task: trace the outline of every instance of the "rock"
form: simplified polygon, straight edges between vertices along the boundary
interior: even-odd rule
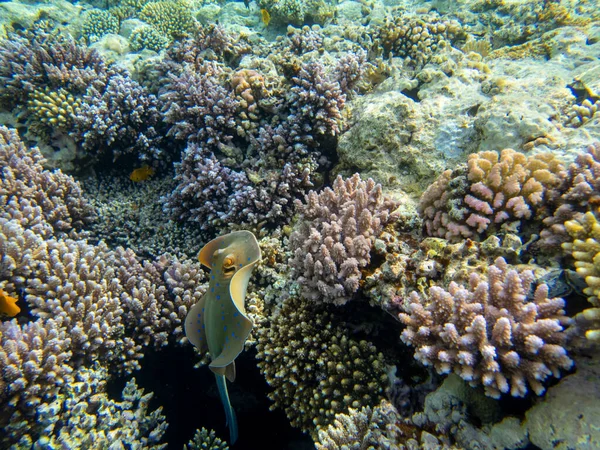
[[[594,359],[576,359],[577,371],[573,374],[566,376],[556,385],[550,388],[540,402],[527,411],[525,425],[528,431],[531,442],[542,450],[588,450],[600,448],[600,385],[598,381],[600,377],[600,359],[597,355]]]

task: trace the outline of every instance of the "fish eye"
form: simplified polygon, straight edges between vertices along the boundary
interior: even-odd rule
[[[236,268],[235,267],[235,259],[233,255],[228,255],[224,258],[222,266],[224,273],[229,274],[235,272]]]

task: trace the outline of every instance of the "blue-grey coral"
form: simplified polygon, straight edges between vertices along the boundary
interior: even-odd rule
[[[413,291],[405,301],[404,310],[398,317],[407,326],[400,336],[404,342],[416,348],[415,358],[426,366],[431,366],[440,374],[455,372],[472,386],[483,386],[488,396],[496,397],[510,392],[511,396],[524,396],[530,387],[538,396],[545,391],[543,383],[549,376],[560,377],[560,371],[570,369],[573,363],[567,355],[563,330],[565,301],[559,298],[548,298],[548,287],[543,284],[537,286],[532,298],[528,297],[534,277],[532,271],[527,270],[519,272],[508,265],[503,258],[499,258],[488,270],[487,279],[475,272],[471,274],[468,288],[451,282],[447,290],[437,286],[430,287],[428,296],[423,296]]]
[[[81,105],[75,120],[75,126],[72,134],[95,161],[107,153],[115,160],[126,153],[132,154],[142,160],[155,161],[162,158],[160,128],[162,118],[157,108],[158,104],[157,98],[131,78],[127,72],[115,73],[111,71],[110,78],[92,83],[83,97]]]
[[[398,206],[396,202],[383,194],[381,186],[370,179],[363,181],[357,173],[346,181],[339,175],[333,183],[333,189],[327,188],[318,194],[311,190],[306,196],[305,203],[296,202],[300,217],[299,224],[290,237],[289,248],[293,255],[289,262],[294,279],[299,283],[302,297],[315,301],[341,305],[349,301],[358,290],[360,281],[362,277],[361,270],[368,266],[374,241],[385,226],[396,218],[394,211]]]

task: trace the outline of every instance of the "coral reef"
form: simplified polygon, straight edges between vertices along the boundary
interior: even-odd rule
[[[318,194],[314,191],[308,192],[304,205],[297,200],[297,207],[301,216],[299,225],[290,237],[289,248],[293,255],[288,264],[292,269],[292,275],[300,285],[302,296],[310,300],[341,305],[349,301],[358,289],[362,276],[361,271],[370,263],[370,253],[375,240],[385,225],[396,219],[394,212],[398,205],[391,199],[383,194],[380,186],[371,179],[364,181],[356,174],[345,181],[340,175],[333,184],[333,189],[327,188]]]
[[[158,52],[167,47],[169,43],[168,39],[153,26],[144,26],[137,28],[131,33],[130,38],[132,48],[137,51],[147,49]]]
[[[488,268],[487,281],[478,273],[472,273],[467,288],[452,282],[447,291],[440,287],[434,286],[429,289],[429,295],[425,298],[414,291],[405,302],[405,312],[398,316],[407,327],[400,336],[404,342],[416,348],[415,358],[426,365],[433,366],[438,373],[444,374],[453,371],[473,386],[483,386],[487,395],[496,397],[509,392],[513,396],[524,396],[530,387],[537,395],[541,395],[545,389],[542,382],[550,376],[560,377],[560,369],[570,370],[572,363],[563,346],[565,337],[563,331],[564,301],[559,298],[547,298],[548,286],[541,284],[536,288],[532,298],[527,299],[534,274],[527,270],[520,273],[508,266],[503,258],[498,258],[494,264]]]
[[[375,403],[382,396],[387,377],[384,367],[383,355],[368,341],[355,341],[342,326],[337,325],[334,314],[324,309],[315,309],[310,303],[291,297],[283,305],[268,328],[264,328],[258,332],[257,356],[259,368],[274,391],[268,395],[274,402],[273,407],[282,408],[293,426],[310,432],[333,423],[336,414],[346,412],[350,407],[357,408]]]
[[[152,25],[165,36],[171,39],[176,39],[190,32],[194,29],[196,22],[189,9],[184,2],[167,0],[165,1],[155,1],[146,3],[142,8],[139,14],[140,19]]]
[[[530,157],[510,149],[505,149],[499,154],[495,152],[481,152],[469,156],[468,167],[444,172],[422,195],[419,202],[419,212],[424,220],[426,234],[451,240],[466,238],[485,238],[498,230],[519,227],[521,231],[528,222],[539,222],[549,213],[543,209],[558,197],[566,174],[560,161],[553,154],[541,154]]]

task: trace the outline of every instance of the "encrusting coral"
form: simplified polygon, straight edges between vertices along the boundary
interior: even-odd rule
[[[396,202],[383,194],[381,186],[370,179],[363,181],[357,173],[346,181],[339,175],[333,183],[333,189],[327,188],[320,193],[311,190],[306,196],[305,203],[296,202],[300,218],[299,224],[290,237],[289,248],[293,255],[289,262],[292,272],[292,277],[299,283],[302,297],[315,301],[341,305],[349,301],[358,289],[362,276],[361,272],[370,262],[370,253],[375,240],[384,227],[397,218],[393,211],[399,206]]]
[[[272,407],[282,408],[293,426],[309,432],[334,422],[336,414],[346,412],[350,407],[357,408],[375,403],[382,397],[387,378],[383,356],[372,343],[363,340],[357,341],[350,337],[347,330],[337,324],[334,315],[326,309],[316,309],[311,303],[292,297],[285,302],[269,327],[261,328],[258,333],[257,355],[259,368],[274,391],[268,397],[276,403]]]
[[[529,387],[539,396],[546,390],[542,384],[549,376],[560,377],[560,369],[569,370],[573,364],[564,347],[565,336],[563,330],[565,302],[559,298],[548,298],[548,287],[544,284],[538,285],[531,298],[527,298],[534,278],[532,271],[526,270],[519,273],[508,265],[502,257],[488,268],[487,280],[480,274],[472,272],[468,288],[451,282],[447,290],[436,286],[430,287],[428,296],[422,296],[414,291],[405,301],[404,312],[399,315],[400,321],[407,326],[400,336],[404,342],[416,348],[415,358],[426,366],[432,366],[440,374],[455,372],[472,386],[483,386],[487,396],[496,397],[509,392],[513,396],[525,396]]]
[[[505,149],[499,154],[495,152],[482,152],[469,155],[468,166],[446,171],[423,193],[420,199],[418,209],[424,221],[426,235],[440,237],[453,241],[466,238],[476,238],[483,239],[503,227],[522,226],[526,223],[537,223],[550,214],[546,208],[560,195],[562,186],[566,176],[562,163],[553,154],[540,154],[533,156],[528,156],[510,149]]]

